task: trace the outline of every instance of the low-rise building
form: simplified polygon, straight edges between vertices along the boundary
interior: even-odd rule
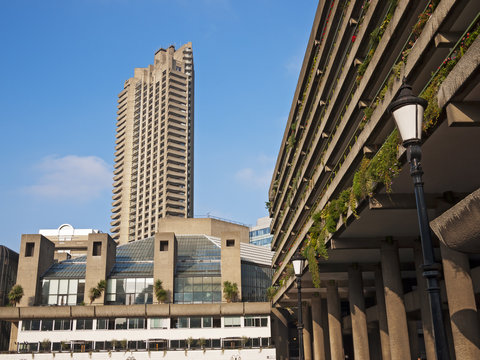
[[[149,353],[159,351],[168,358],[185,357],[184,352],[191,352],[189,356],[210,359],[240,356],[244,359],[275,359],[275,350],[272,338],[272,313],[270,302],[266,302],[266,289],[271,283],[272,270],[270,266],[272,254],[269,249],[240,241],[244,237],[248,238],[248,228],[211,219],[194,224],[193,219],[183,219],[188,225],[185,234],[163,231],[149,238],[118,246],[107,233],[92,233],[88,234],[86,255],[58,262],[54,260],[55,244],[40,234],[22,236],[17,283],[22,285],[25,293],[18,308],[0,308],[0,317],[13,323],[10,350],[15,353],[8,358],[20,358],[22,353],[32,352],[42,356],[51,356],[51,352],[60,357],[67,353],[91,352],[92,358],[105,358],[105,351],[114,357],[132,350],[136,359],[149,358]],[[237,285],[237,293],[232,297],[226,296],[223,288],[226,281]],[[162,299],[155,296],[159,279],[167,295]],[[104,290],[95,291],[101,281],[105,280]],[[161,225],[169,229],[179,225],[176,218],[174,226]],[[198,234],[199,229],[208,234]]]

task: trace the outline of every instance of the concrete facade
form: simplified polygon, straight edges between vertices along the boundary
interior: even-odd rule
[[[17,280],[24,288],[25,294],[19,307],[0,307],[0,320],[12,323],[9,350],[13,353],[33,353],[35,357],[43,352],[62,357],[62,352],[81,357],[84,352],[92,352],[92,358],[104,358],[106,351],[115,357],[115,352],[135,351],[135,357],[142,358],[161,356],[176,359],[178,353],[188,353],[195,358],[216,358],[219,352],[238,355],[247,359],[275,358],[275,344],[271,337],[273,327],[280,335],[285,333],[284,317],[281,312],[273,312],[269,301],[242,302],[243,281],[249,292],[258,279],[257,274],[268,270],[272,253],[267,249],[240,241],[242,235],[237,224],[216,224],[221,231],[222,238],[197,234],[186,235],[173,232],[157,232],[154,237],[119,246],[108,234],[90,233],[87,237],[87,255],[54,263],[54,243],[41,235],[23,235]],[[227,280],[238,284],[238,297],[231,302],[222,299],[222,283]],[[160,304],[154,296],[153,285],[156,279],[161,280],[168,295],[165,303]],[[95,300],[89,301],[91,289],[98,286],[99,280],[106,280],[106,288]],[[265,293],[270,277],[264,288],[255,290]],[[243,234],[248,234],[248,228],[242,227]],[[189,292],[190,298],[182,297]],[[218,291],[218,300],[213,294]],[[11,359],[20,356],[11,354]]]
[[[177,49],[172,45],[166,49],[161,48],[155,53],[154,64],[144,68],[135,68],[134,77],[125,81],[124,88],[118,96],[117,127],[115,146],[115,154],[111,231],[113,239],[121,244],[153,236],[157,230],[157,219],[172,216],[185,218],[193,216],[193,182],[194,160],[193,156],[194,102],[194,74],[192,44],[188,43]]]
[[[313,308],[318,293],[327,306],[329,341],[314,359],[378,359],[436,359],[429,299],[422,267],[423,262],[416,205],[405,150],[392,132],[396,126],[386,108],[398,95],[403,77],[412,86],[414,94],[425,98],[430,103],[425,115],[422,152],[427,211],[434,231],[433,239],[437,261],[443,264],[440,282],[444,319],[451,358],[478,359],[479,344],[478,297],[480,293],[480,269],[478,259],[478,242],[480,170],[479,161],[480,59],[479,19],[480,2],[471,0],[405,1],[359,1],[346,2],[319,1],[269,191],[269,211],[272,218],[274,285],[277,291],[273,299],[274,306],[290,308],[295,319],[297,303],[296,289],[288,267],[294,254],[317,241],[324,242],[329,259],[317,255],[319,274],[310,274],[308,266],[302,278],[302,300],[312,303],[312,317],[306,320],[308,324],[317,324],[317,315]]]

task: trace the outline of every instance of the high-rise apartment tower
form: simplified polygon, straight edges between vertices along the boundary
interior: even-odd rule
[[[144,68],[135,68],[134,77],[125,81],[124,90],[118,95],[117,130],[115,145],[115,156],[111,231],[113,239],[121,244],[153,236],[156,230],[158,218],[170,216],[185,217],[193,217],[193,175],[194,73],[192,47],[190,42],[175,50],[174,45],[166,49],[160,48],[154,55],[154,64]]]

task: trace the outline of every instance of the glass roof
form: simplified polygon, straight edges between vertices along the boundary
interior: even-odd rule
[[[202,235],[190,235],[186,236],[178,235],[177,238],[178,242],[177,257],[175,272],[175,276],[220,276],[221,272],[221,266],[220,262],[221,256],[221,249],[207,237]]]
[[[221,272],[221,251],[218,239],[211,238],[204,235],[177,235],[177,258],[175,272],[175,276],[220,276]],[[116,247],[116,262],[111,272],[108,277],[118,278],[137,277],[153,277],[154,236],[146,239],[140,240]],[[82,256],[76,258],[63,261],[52,265],[43,276],[43,278],[84,278],[86,270],[86,256]]]

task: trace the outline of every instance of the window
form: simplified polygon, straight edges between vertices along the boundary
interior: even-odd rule
[[[41,330],[44,331],[52,331],[53,329],[53,320],[49,319],[43,319],[41,323]]]
[[[35,243],[31,242],[27,242],[26,244],[25,251],[25,257],[33,257],[34,253],[34,251]]]
[[[54,322],[54,330],[71,330],[71,320],[69,319],[55,319]]]
[[[101,242],[93,242],[93,251],[92,255],[95,256],[101,256]]]
[[[235,240],[233,239],[227,239],[226,242],[226,246],[229,247],[234,247],[235,245]]]
[[[96,329],[99,330],[113,330],[115,327],[115,320],[113,319],[97,319],[97,324]]]
[[[266,327],[268,324],[268,319],[267,317],[255,316],[246,316],[244,320],[244,326],[247,327]]]
[[[40,330],[40,320],[23,320],[22,323],[22,331],[36,331]]]
[[[169,320],[168,318],[153,318],[151,319],[150,320],[150,328],[153,329],[167,329]]]
[[[143,318],[129,318],[128,321],[128,329],[144,329],[145,327],[145,319]]]
[[[125,318],[116,318],[115,321],[115,328],[116,330],[121,329],[127,329],[127,319]]]
[[[164,240],[166,241],[161,240],[160,243],[160,250],[161,252],[168,251],[168,241]]]
[[[200,317],[191,317],[190,320],[190,328],[201,328],[202,326],[202,318]]]
[[[241,318],[239,317],[224,317],[224,327],[240,327],[241,325]]]
[[[89,330],[93,329],[93,319],[77,319],[76,322],[76,329],[79,330]]]
[[[83,303],[84,299],[85,279],[42,279],[42,292],[41,305],[78,305]]]

